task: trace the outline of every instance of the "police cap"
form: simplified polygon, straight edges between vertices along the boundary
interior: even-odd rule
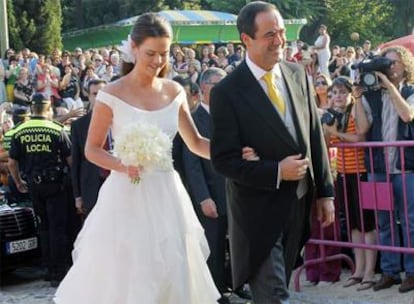
[[[18,117],[26,117],[31,115],[30,110],[28,107],[18,107],[13,110],[13,116]]]
[[[41,105],[51,103],[51,100],[41,93],[37,93],[33,95],[31,103],[33,105]]]

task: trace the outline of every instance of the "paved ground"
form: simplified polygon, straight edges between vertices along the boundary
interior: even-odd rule
[[[342,287],[344,280],[349,276],[348,272],[344,271],[340,282],[327,286],[303,286],[302,291],[298,293],[292,290],[290,303],[293,304],[414,304],[414,292],[403,294],[398,293],[397,286],[385,291],[374,292],[371,290],[359,292],[354,289]],[[50,287],[48,283],[41,280],[41,271],[31,268],[22,268],[13,273],[2,278],[0,289],[0,304],[53,304],[52,299],[55,289]],[[233,294],[230,298],[232,304],[253,304],[246,301],[242,300]],[[304,283],[303,277],[300,282]],[[187,304],[185,303],[176,303],[179,304]]]

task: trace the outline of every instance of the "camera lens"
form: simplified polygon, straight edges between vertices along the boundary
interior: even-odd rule
[[[367,86],[371,86],[375,85],[377,80],[376,79],[376,75],[373,73],[365,73],[362,78],[363,83]]]

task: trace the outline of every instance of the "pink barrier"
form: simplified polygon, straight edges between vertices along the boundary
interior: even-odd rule
[[[351,242],[351,233],[349,211],[349,199],[347,196],[347,191],[343,191],[344,195],[344,206],[339,206],[336,201],[336,210],[341,207],[345,218],[346,226],[346,230],[342,234],[346,233],[346,240],[341,240],[341,234],[337,232],[340,229],[334,229],[333,239],[324,239],[324,229],[320,229],[320,238],[313,238],[309,239],[308,244],[319,245],[320,258],[305,260],[304,264],[296,269],[294,275],[294,285],[296,291],[300,291],[300,285],[299,280],[301,272],[309,266],[330,261],[339,260],[346,261],[353,273],[355,266],[353,261],[348,255],[340,253],[328,256],[326,254],[326,246],[330,246],[344,248],[356,248],[395,252],[409,254],[414,254],[414,249],[409,236],[408,243],[403,245],[396,244],[394,236],[394,224],[400,224],[395,218],[393,211],[395,206],[392,179],[395,175],[390,173],[390,169],[387,161],[385,167],[385,180],[378,181],[373,177],[375,173],[373,169],[373,149],[381,148],[384,154],[384,159],[387,159],[391,152],[391,148],[395,148],[401,159],[401,167],[405,168],[404,156],[407,151],[402,148],[414,147],[414,141],[398,141],[394,142],[381,142],[341,143],[334,145],[338,150],[348,148],[364,148],[369,156],[370,170],[367,169],[367,174],[372,177],[369,181],[364,180],[360,180],[360,172],[356,172],[358,181],[359,213],[361,222],[359,223],[362,228],[361,232],[364,232],[364,218],[363,213],[368,210],[372,210],[375,216],[375,227],[377,234],[377,244],[355,243]],[[378,233],[379,230],[378,211],[388,211],[390,220],[391,230],[391,245],[386,245],[380,244]],[[406,178],[408,173],[414,173],[413,171],[406,172],[403,168],[400,173],[402,181],[402,192],[404,217],[406,225],[399,225],[400,229],[405,229],[406,235],[409,235],[409,222],[407,202],[407,191],[414,191],[414,183],[408,186]],[[340,175],[343,181],[343,188],[346,189],[346,179]],[[357,157],[357,149],[355,149],[355,157]],[[337,220],[335,225],[339,225]],[[414,159],[414,155],[410,158]]]

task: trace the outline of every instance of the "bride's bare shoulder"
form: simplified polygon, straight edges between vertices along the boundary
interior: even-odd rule
[[[176,97],[182,90],[183,92],[183,87],[178,83],[172,80],[166,79],[162,79],[162,83],[163,89],[168,95],[172,97]]]
[[[112,95],[116,96],[120,96],[121,94],[124,80],[121,77],[120,79],[113,81],[109,83],[104,87],[101,90]]]

